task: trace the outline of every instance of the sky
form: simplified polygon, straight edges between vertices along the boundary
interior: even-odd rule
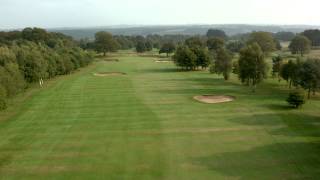
[[[255,24],[268,25],[266,24],[283,25],[320,25],[320,0],[0,0],[0,29],[6,29],[30,27],[55,28],[68,27],[89,27],[119,25],[175,25],[198,24]]]

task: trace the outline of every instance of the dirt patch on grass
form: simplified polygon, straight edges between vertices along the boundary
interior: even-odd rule
[[[235,97],[231,96],[219,95],[203,95],[199,96],[195,96],[194,99],[198,101],[203,103],[214,104],[229,102],[231,102],[235,100]]]
[[[116,76],[121,76],[126,75],[126,73],[118,72],[98,72],[100,73],[95,73],[92,75],[99,77]]]

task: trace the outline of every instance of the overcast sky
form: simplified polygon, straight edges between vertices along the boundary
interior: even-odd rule
[[[120,25],[159,25],[182,24],[299,24],[320,25],[320,0],[0,0],[0,29],[31,27],[35,26],[44,28],[53,27],[80,27],[97,26]]]

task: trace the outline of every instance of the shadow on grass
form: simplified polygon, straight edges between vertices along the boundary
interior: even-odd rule
[[[144,73],[174,73],[185,72],[187,71],[182,71],[176,68],[154,68],[150,69],[143,69],[139,70],[139,72]]]
[[[254,148],[247,151],[233,152],[229,152],[208,156],[201,157],[193,159],[193,163],[197,165],[204,166],[210,170],[218,172],[230,178],[235,178],[243,180],[254,179],[317,179],[320,175],[320,158],[319,153],[320,145],[317,141],[312,143],[278,143]]]
[[[289,112],[292,111],[296,110],[287,104],[283,103],[284,104],[269,104],[263,105],[266,107],[272,110],[277,111],[287,111]]]
[[[289,113],[285,112],[286,113],[279,113],[259,115],[253,115],[249,117],[241,118],[230,119],[231,122],[245,125],[254,126],[265,126],[266,128],[274,126],[277,127],[284,126],[273,130],[267,130],[272,135],[280,135],[300,137],[320,137],[320,116],[313,116],[302,113],[301,112],[297,113],[293,112]]]

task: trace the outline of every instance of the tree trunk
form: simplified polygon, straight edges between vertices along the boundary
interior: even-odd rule
[[[289,89],[291,89],[292,85],[292,80],[290,80],[289,83]]]
[[[311,88],[309,88],[308,93],[308,99],[310,99],[311,95]]]

